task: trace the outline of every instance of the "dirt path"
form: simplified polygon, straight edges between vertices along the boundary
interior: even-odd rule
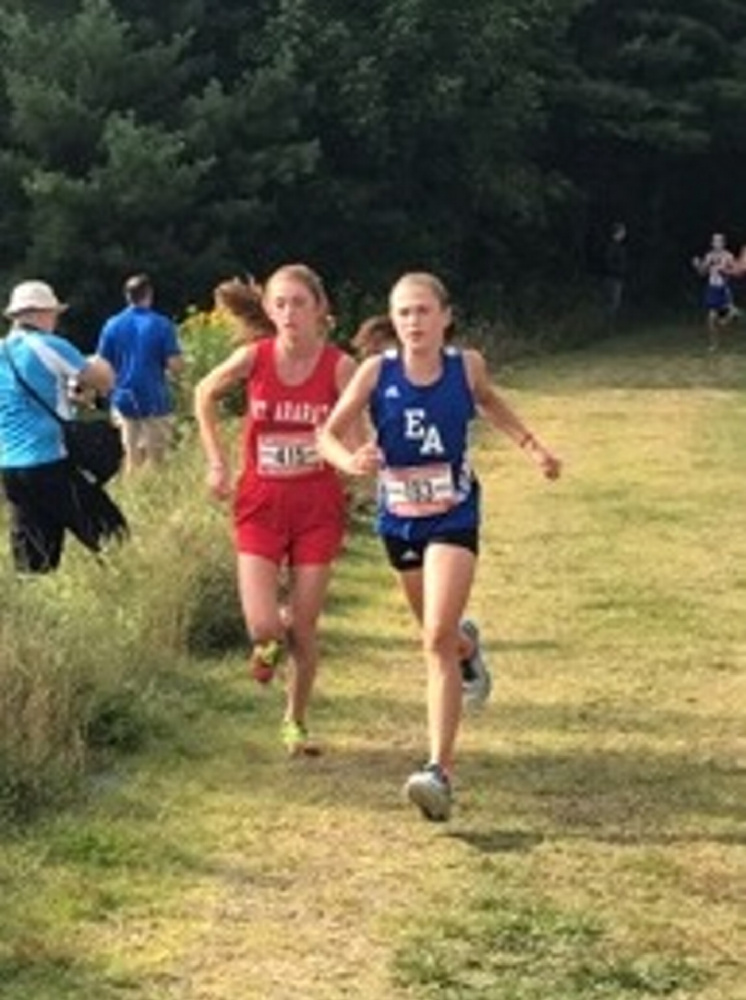
[[[463,827],[463,817],[447,827],[425,823],[401,798],[401,783],[420,752],[424,720],[417,663],[412,661],[404,678],[392,669],[374,670],[372,685],[357,677],[353,700],[347,703],[348,681],[330,679],[322,685],[321,710],[328,727],[327,753],[319,760],[287,761],[277,741],[275,696],[261,696],[248,715],[240,710],[257,696],[236,667],[225,665],[214,671],[211,681],[230,710],[208,712],[186,739],[187,761],[161,760],[100,805],[105,810],[120,814],[119,796],[138,805],[137,835],[166,859],[158,873],[133,869],[130,890],[141,882],[145,900],[120,908],[116,919],[80,927],[78,945],[110,966],[125,966],[138,982],[149,982],[148,998],[191,1000],[329,1000],[355,996],[373,1000],[398,1000],[412,995],[395,981],[394,957],[407,932],[423,925],[428,912],[457,890],[474,853],[454,832]],[[162,888],[153,894],[153,877]]]

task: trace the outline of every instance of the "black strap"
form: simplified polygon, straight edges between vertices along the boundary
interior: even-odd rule
[[[11,369],[17,381],[27,393],[31,397],[62,426],[70,422],[59,415],[56,410],[47,403],[43,398],[28,382],[21,374],[16,365],[12,357],[7,341],[3,341],[3,349]]]

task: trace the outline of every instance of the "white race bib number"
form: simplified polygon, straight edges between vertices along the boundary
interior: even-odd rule
[[[430,465],[388,469],[383,472],[381,480],[387,510],[394,515],[402,517],[424,517],[444,513],[457,503],[451,469],[448,464],[432,464]]]
[[[274,478],[299,477],[322,468],[323,462],[317,448],[315,431],[289,431],[263,434],[259,435],[257,451],[257,468],[259,475]]]

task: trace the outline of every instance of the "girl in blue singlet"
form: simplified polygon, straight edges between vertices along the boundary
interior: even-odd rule
[[[368,359],[361,365],[337,403],[320,434],[320,449],[326,460],[351,476],[377,475],[378,486],[377,529],[411,609],[420,624],[427,671],[429,762],[407,778],[405,795],[430,821],[448,820],[452,802],[451,780],[463,698],[462,662],[481,662],[477,628],[462,620],[474,578],[479,545],[479,486],[468,460],[468,427],[477,414],[508,436],[532,458],[547,478],[558,478],[561,462],[543,447],[491,386],[484,357],[476,350],[446,347],[446,334],[452,318],[446,289],[434,275],[410,272],[397,281],[390,295],[390,314],[400,346]],[[346,435],[368,409],[377,438],[352,451],[344,444]]]

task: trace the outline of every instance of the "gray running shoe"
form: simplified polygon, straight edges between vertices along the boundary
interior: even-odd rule
[[[489,699],[493,683],[491,673],[486,664],[483,657],[479,629],[475,622],[469,619],[464,619],[460,626],[461,630],[474,644],[474,651],[470,657],[461,661],[462,685],[464,700],[467,706],[477,708],[483,706]]]
[[[452,793],[450,783],[445,773],[438,764],[430,763],[422,770],[412,774],[407,781],[404,788],[405,795],[410,802],[419,807],[424,817],[430,821],[437,822],[447,821],[450,817],[452,802]]]

